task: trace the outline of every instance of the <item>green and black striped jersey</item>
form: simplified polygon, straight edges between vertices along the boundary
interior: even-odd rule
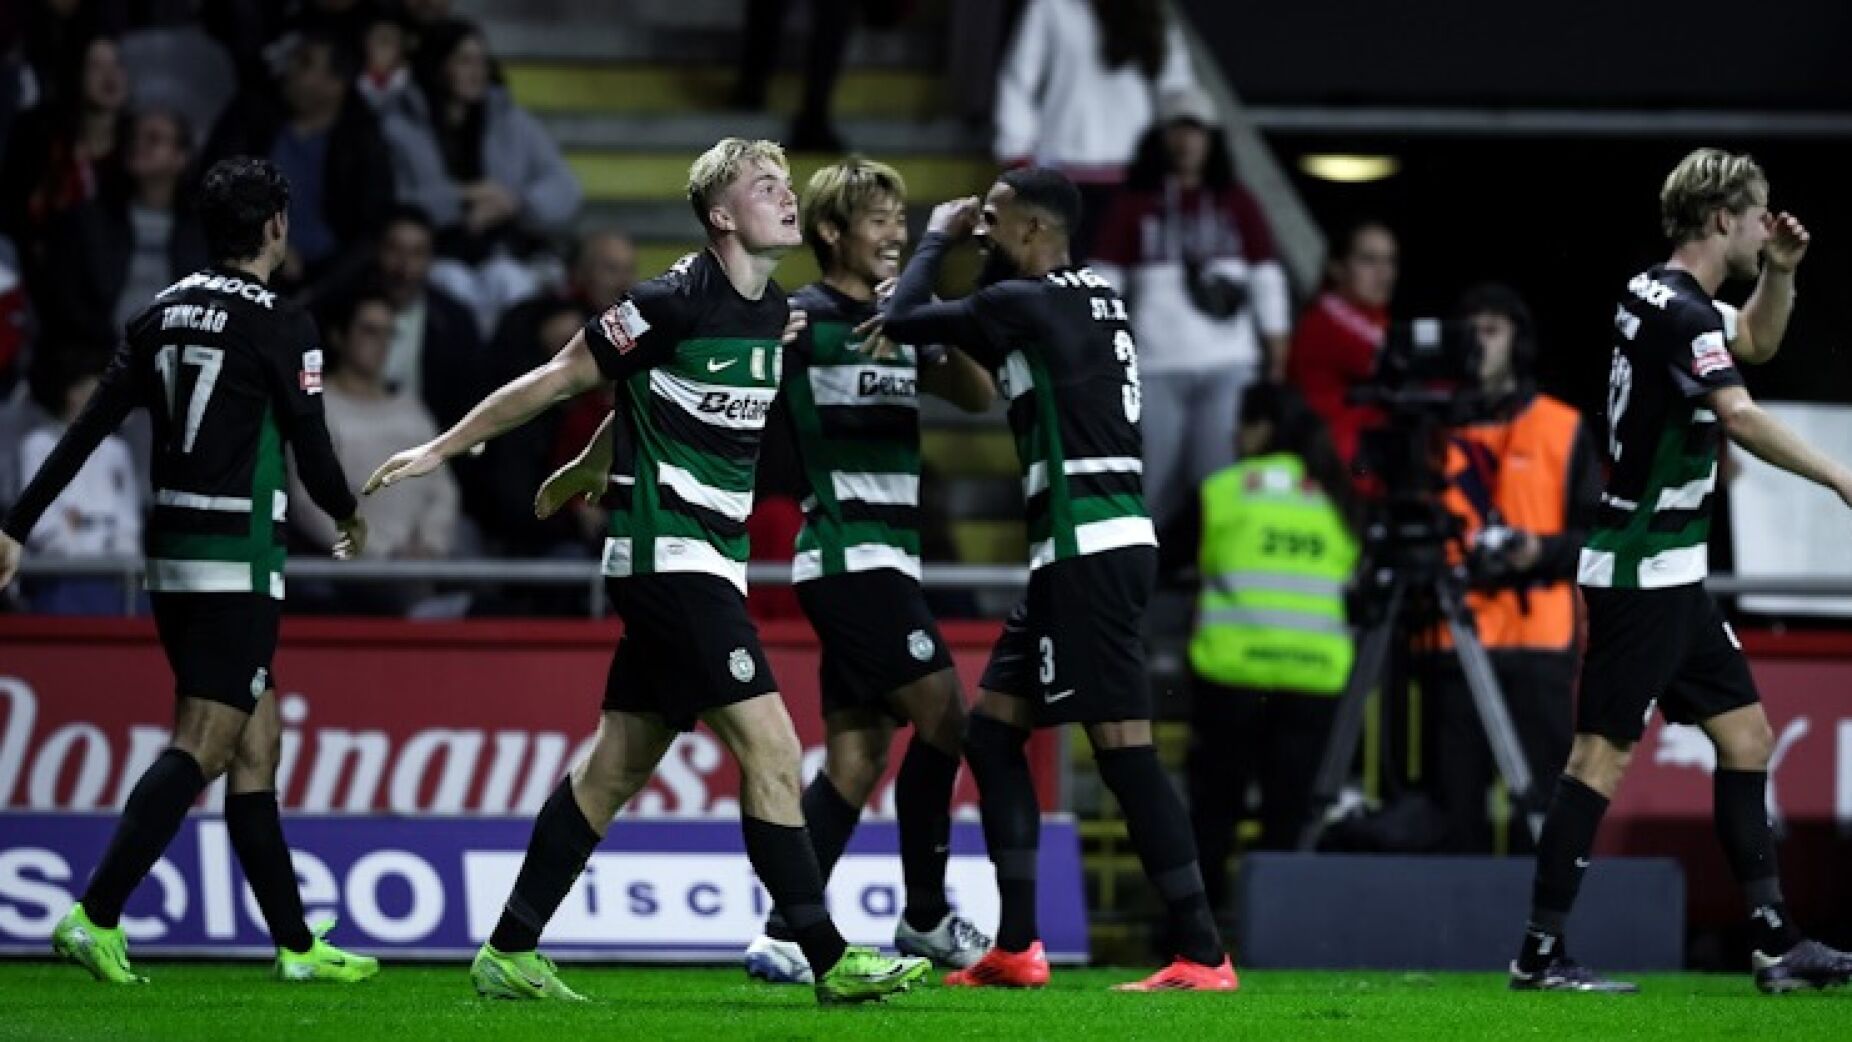
[[[1579,558],[1578,581],[1586,587],[1659,588],[1702,582],[1707,573],[1707,547],[1722,428],[1703,399],[1714,390],[1743,384],[1728,345],[1735,335],[1736,310],[1713,300],[1690,273],[1661,265],[1633,277],[1617,307],[1607,406],[1609,474],[1596,524]]]
[[[683,258],[665,275],[646,281],[585,326],[585,338],[603,374],[618,384],[609,526],[602,571],[612,577],[679,572],[712,574],[746,591],[747,531],[762,433],[777,392],[782,364],[781,338],[789,313],[784,291],[771,282],[757,301],[740,296],[713,253],[706,251]]]
[[[875,315],[874,304],[855,300],[820,282],[794,293],[790,306],[807,314],[808,326],[787,352],[782,401],[802,463],[805,523],[796,540],[793,581],[802,582],[827,576],[892,568],[917,580],[920,576],[920,544],[917,519],[920,467],[917,357],[912,347],[902,347],[899,357],[879,361],[862,354],[853,329]]]
[[[338,519],[354,515],[355,499],[328,440],[321,400],[323,357],[312,318],[245,272],[217,267],[201,270],[165,290],[125,326],[126,337],[86,408],[16,504],[5,530],[21,537],[99,442],[136,407],[148,407],[153,423],[152,474],[156,497],[145,537],[147,589],[167,593],[256,593],[280,599],[284,596],[285,443],[293,445],[304,483],[319,506]]]
[[[956,302],[927,303],[947,241],[941,234],[926,235],[895,291],[886,328],[889,337],[906,342],[954,344],[996,372],[1016,443],[1021,473],[1032,570],[1058,561],[1134,546],[1157,545],[1142,493],[1141,395],[1135,346],[1124,303],[1112,286],[1087,268],[1061,268],[1039,278],[1015,278],[996,283]]]

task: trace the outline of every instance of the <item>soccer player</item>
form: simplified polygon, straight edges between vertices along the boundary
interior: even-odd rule
[[[1609,472],[1599,517],[1580,558],[1578,577],[1587,606],[1588,641],[1581,677],[1576,737],[1539,838],[1531,914],[1521,949],[1510,969],[1510,987],[1523,990],[1636,991],[1634,985],[1604,979],[1569,958],[1564,933],[1596,832],[1655,703],[1670,722],[1699,725],[1715,745],[1714,812],[1718,836],[1747,900],[1756,986],[1768,993],[1852,981],[1852,957],[1803,938],[1783,902],[1765,797],[1773,738],[1740,643],[1703,585],[1718,452],[1722,435],[1768,463],[1831,489],[1852,506],[1852,471],[1821,454],[1759,408],[1745,389],[1735,362],[1762,363],[1776,355],[1794,303],[1794,270],[1807,251],[1810,235],[1790,213],[1770,214],[1768,180],[1752,158],[1704,148],[1685,157],[1665,180],[1660,199],[1663,229],[1674,245],[1670,259],[1633,277],[1620,297],[1609,382]],[[1712,297],[1730,279],[1758,280],[1741,313]]]
[[[1167,908],[1176,959],[1148,979],[1119,986],[1127,990],[1236,990],[1238,982],[1212,920],[1187,815],[1151,744],[1151,705],[1139,624],[1155,580],[1156,540],[1141,492],[1140,394],[1136,349],[1123,301],[1107,281],[1070,261],[1070,237],[1080,218],[1080,194],[1064,176],[1041,168],[1003,173],[980,205],[974,197],[939,205],[889,304],[882,332],[896,342],[956,344],[997,373],[1020,456],[1032,571],[1026,599],[1005,624],[985,674],[964,751],[978,784],[988,851],[996,869],[1002,908],[996,947],[970,968],[947,975],[948,985],[1036,987],[1050,974],[1035,924],[1035,872],[1039,814],[1024,748],[1033,727],[1085,724],[1102,777],[1125,812],[1133,846]],[[986,254],[983,289],[956,302],[929,302],[946,248],[974,234]]]
[[[284,590],[285,442],[292,444],[303,482],[317,505],[339,521],[335,557],[349,559],[362,550],[367,532],[325,426],[321,394],[323,357],[312,318],[266,287],[287,249],[289,184],[268,160],[240,157],[217,163],[203,179],[198,210],[214,264],[164,290],[126,326],[126,338],[91,399],[0,526],[0,587],[10,581],[20,562],[20,544],[100,442],[136,407],[148,407],[154,426],[152,469],[157,498],[146,536],[146,581],[158,633],[176,680],[173,740],[141,777],[126,803],[115,834],[81,899],[53,930],[53,949],[108,983],[146,982],[130,965],[120,919],[125,902],[174,837],[190,807],[210,780],[230,772],[223,814],[231,841],[278,948],[276,971],[282,980],[360,981],[377,974],[377,960],[339,950],[306,925],[291,856],[280,825],[276,789],[280,728],[272,663]]]
[[[787,351],[782,389],[809,488],[792,571],[798,597],[822,644],[822,697],[827,736],[825,765],[803,794],[805,818],[825,880],[840,857],[881,775],[897,723],[916,728],[897,777],[895,796],[907,904],[894,934],[897,950],[957,969],[971,965],[989,949],[989,938],[949,907],[945,892],[951,801],[967,719],[956,672],[919,585],[918,493],[920,462],[917,392],[934,393],[971,412],[984,412],[996,398],[990,375],[961,351],[866,343],[853,330],[876,315],[876,290],[897,276],[907,237],[905,184],[897,171],[881,163],[852,158],[820,169],[809,182],[801,208],[804,237],[816,256],[824,278],[794,293],[790,306],[805,313],[808,325]],[[776,913],[745,955],[748,973],[774,981],[809,981],[811,974],[786,923]]]
[[[847,946],[825,909],[822,878],[804,825],[799,795],[800,747],[746,608],[746,532],[761,434],[777,389],[787,328],[802,323],[770,276],[779,259],[802,240],[783,149],[771,142],[728,138],[697,159],[689,171],[688,198],[708,237],[708,248],[643,284],[590,321],[552,360],[494,392],[446,434],[390,458],[369,479],[367,490],[419,475],[605,380],[620,385],[617,418],[593,441],[616,488],[602,567],[625,631],[612,660],[595,745],[542,807],[505,912],[471,967],[478,992],[500,998],[579,999],[537,950],[538,938],[620,808],[641,788],[677,733],[705,720],[740,762],[742,823],[747,854],[816,973],[815,992],[822,1002],[861,1002],[905,990],[931,968],[924,958],[887,959],[870,949]]]

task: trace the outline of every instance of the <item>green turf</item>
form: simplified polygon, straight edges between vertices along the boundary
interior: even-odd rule
[[[1614,1040],[1636,1038],[1803,1040],[1852,1038],[1852,993],[1760,996],[1744,976],[1667,975],[1641,978],[1645,993],[1634,997],[1508,993],[1501,976],[1250,971],[1238,995],[1131,995],[1106,991],[1130,971],[1056,969],[1053,986],[1041,993],[973,992],[927,987],[878,1006],[818,1009],[808,988],[774,987],[748,981],[738,969],[563,968],[566,981],[595,1001],[585,1005],[491,1002],[475,997],[463,966],[389,966],[378,979],[363,985],[288,985],[272,982],[258,966],[149,963],[142,967],[156,982],[141,988],[96,985],[70,965],[0,962],[0,1040],[52,1039],[300,1042],[323,1039],[408,1041],[477,1038],[500,1042],[643,1042],[696,1037],[711,1042],[798,1038],[935,1040],[1138,1039],[1189,1042],[1200,1039],[1521,1038]]]

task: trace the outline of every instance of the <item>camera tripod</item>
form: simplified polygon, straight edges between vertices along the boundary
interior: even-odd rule
[[[1371,585],[1364,590],[1363,624],[1356,654],[1315,779],[1310,812],[1299,841],[1299,850],[1313,851],[1357,751],[1367,698],[1384,682],[1390,652],[1405,610],[1413,602],[1433,609],[1452,637],[1452,647],[1437,653],[1454,656],[1462,670],[1498,770],[1533,839],[1542,825],[1542,809],[1532,799],[1533,780],[1489,658],[1477,636],[1474,620],[1466,604],[1467,581],[1463,568],[1449,565],[1444,556],[1445,531],[1420,524],[1398,537],[1388,523],[1373,524],[1370,541],[1378,551],[1388,544],[1392,561],[1383,565],[1367,558],[1359,574]]]

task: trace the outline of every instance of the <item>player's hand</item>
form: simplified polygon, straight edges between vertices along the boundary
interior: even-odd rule
[[[968,196],[939,204],[933,210],[928,223],[927,232],[944,234],[953,241],[960,241],[970,236],[976,227],[981,210],[981,201],[975,196]]]
[[[1835,484],[1834,490],[1845,505],[1852,509],[1852,473],[1842,473]],[[7,575],[4,558],[4,547],[0,545],[0,587],[4,587]]]
[[[18,571],[23,557],[23,550],[20,543],[4,533],[0,533],[0,590],[11,583]]]
[[[899,358],[901,354],[900,347],[884,334],[884,317],[877,315],[858,325],[853,331],[853,335],[864,338],[854,345],[854,349],[865,357],[885,361]]]
[[[1543,544],[1537,535],[1528,531],[1517,532],[1508,555],[1508,559],[1513,569],[1519,572],[1527,572],[1535,567],[1540,558]]]
[[[1810,232],[1791,213],[1783,212],[1769,217],[1770,237],[1763,248],[1763,255],[1768,266],[1780,271],[1792,272],[1804,257],[1811,240]]]
[[[898,278],[891,277],[878,282],[874,288],[875,302],[878,308],[885,308],[898,284]]]
[[[587,505],[595,506],[603,495],[609,482],[609,466],[594,459],[595,440],[583,449],[578,456],[557,470],[544,481],[535,497],[534,512],[537,519],[547,520],[576,498],[582,499]]]
[[[338,537],[333,546],[332,555],[336,560],[345,561],[355,559],[363,552],[367,539],[368,529],[364,518],[357,513],[345,521],[337,522]]]
[[[369,495],[382,488],[407,479],[419,477],[434,471],[445,461],[444,456],[427,443],[396,454],[380,465],[363,486],[362,495]]]
[[[807,313],[800,309],[791,309],[787,321],[785,328],[781,336],[781,345],[790,346],[807,327],[808,323]]]

